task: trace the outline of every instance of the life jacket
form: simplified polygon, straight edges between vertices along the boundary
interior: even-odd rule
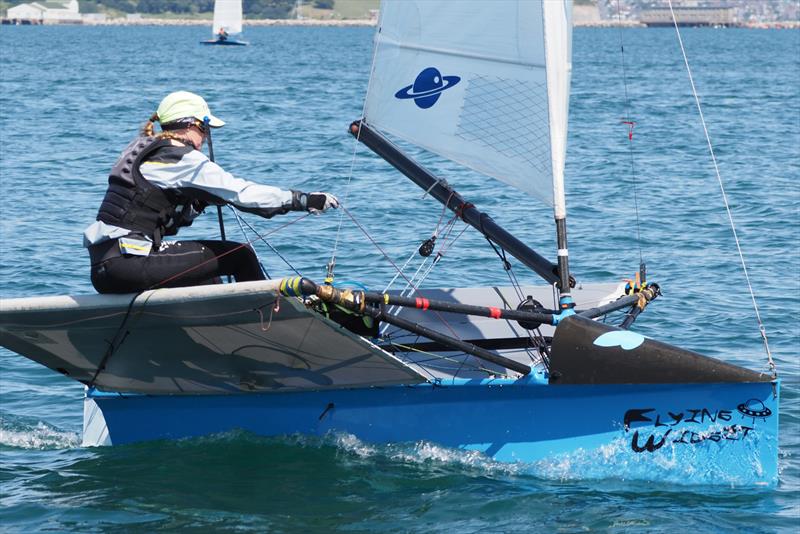
[[[99,209],[96,219],[110,225],[118,226],[149,237],[157,248],[160,244],[163,236],[176,234],[179,227],[191,225],[191,220],[185,220],[181,215],[186,204],[193,202],[174,190],[161,189],[147,181],[140,171],[141,164],[153,156],[160,149],[173,146],[171,140],[144,136],[136,139],[125,149],[109,174],[109,186]],[[205,205],[195,207],[202,210]]]

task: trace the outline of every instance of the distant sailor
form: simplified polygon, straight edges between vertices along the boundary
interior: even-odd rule
[[[108,188],[94,223],[84,232],[84,246],[88,248],[91,262],[91,282],[99,293],[129,293],[157,287],[178,287],[216,283],[222,275],[232,275],[237,282],[265,279],[254,251],[249,246],[230,241],[211,240],[167,242],[162,237],[176,234],[180,227],[187,226],[209,205],[229,204],[241,210],[268,218],[291,211],[308,211],[316,214],[339,205],[334,195],[322,192],[306,193],[260,184],[234,177],[199,151],[210,134],[209,128],[220,128],[226,123],[212,115],[204,99],[190,92],[180,91],[170,94],[162,100],[156,112],[143,127],[141,136],[129,144],[111,170]],[[154,134],[154,124],[160,122],[161,132]]]
[[[217,36],[219,41],[226,41],[229,35],[227,31],[223,28],[220,28],[220,29]]]

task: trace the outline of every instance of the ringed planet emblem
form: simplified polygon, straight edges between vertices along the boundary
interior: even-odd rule
[[[442,76],[439,70],[434,67],[428,67],[420,72],[415,79],[413,84],[404,87],[395,93],[395,97],[399,99],[413,99],[415,104],[422,109],[427,109],[433,106],[438,100],[442,92],[458,84],[461,78],[457,76]]]

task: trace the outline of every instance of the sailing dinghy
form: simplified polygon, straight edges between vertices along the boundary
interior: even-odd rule
[[[510,255],[544,279],[547,285],[499,287],[420,289],[412,276],[404,288],[378,292],[336,286],[331,262],[326,283],[300,277],[256,282],[151,290],[134,295],[99,295],[6,299],[0,302],[0,344],[85,385],[83,445],[91,446],[198,436],[241,429],[261,435],[348,433],[372,443],[425,441],[482,453],[497,460],[542,465],[590,465],[588,476],[684,481],[689,474],[701,482],[771,484],[777,482],[779,383],[774,373],[757,372],[650,339],[629,330],[632,323],[661,293],[643,269],[626,284],[579,284],[569,273],[563,178],[566,144],[571,52],[571,4],[567,1],[383,0],[364,117],[352,123],[349,132],[473,228],[482,233],[504,261]],[[514,186],[554,207],[558,263],[551,262],[514,237],[455,190],[402,151],[389,137],[399,138]],[[436,261],[434,237],[419,247],[422,261]]]
[[[212,32],[212,39],[201,41],[201,44],[212,45],[235,46],[244,46],[250,44],[240,39],[242,32],[242,4],[241,0],[216,0],[214,6],[214,10]]]

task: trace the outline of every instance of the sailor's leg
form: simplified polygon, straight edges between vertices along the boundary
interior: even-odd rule
[[[163,287],[181,287],[219,283],[218,276],[233,275],[237,281],[261,280],[265,279],[255,254],[249,246],[230,241],[182,241],[162,244],[161,249],[151,251],[148,256],[120,254],[116,250],[118,246],[115,240],[105,245],[103,254],[92,254],[92,283],[99,293],[128,293]]]
[[[249,245],[239,243],[231,241],[204,240],[199,242],[207,248],[212,251],[218,262],[218,275],[230,275],[234,277],[237,282],[260,280],[264,280],[265,278],[257,257],[255,253]]]
[[[214,279],[221,275],[219,260],[215,251],[206,246],[200,241],[180,241],[162,244],[159,250],[152,252],[146,259],[143,266],[148,284],[148,288],[159,287],[182,287],[218,283]]]

